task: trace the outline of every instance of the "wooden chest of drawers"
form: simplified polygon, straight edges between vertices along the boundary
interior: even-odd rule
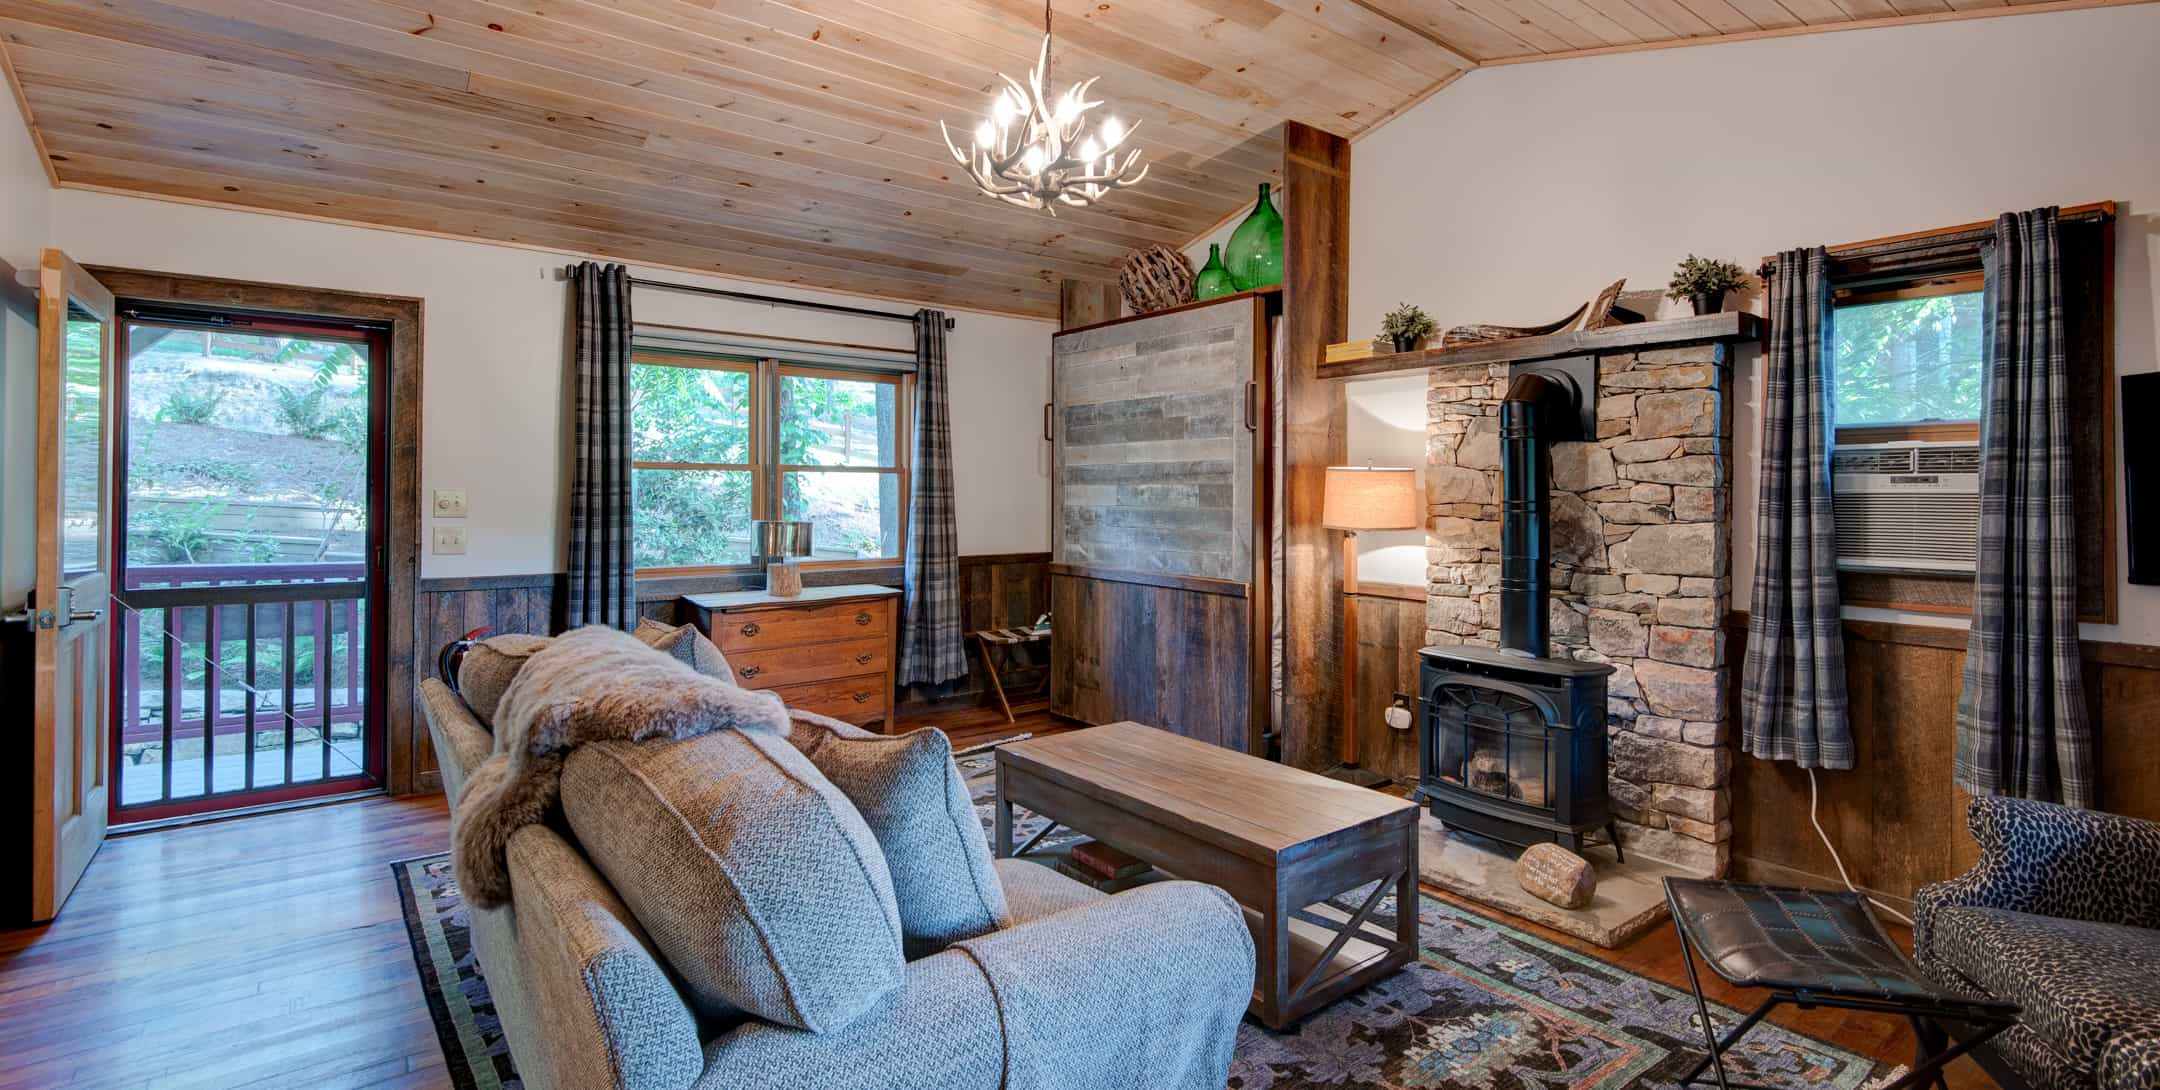
[[[744,688],[773,690],[791,707],[820,713],[855,724],[891,730],[899,589],[873,585],[806,587],[799,597],[776,597],[762,591],[686,595],[682,600],[689,619],[722,650]]]

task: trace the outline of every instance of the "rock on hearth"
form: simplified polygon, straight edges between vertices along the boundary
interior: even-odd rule
[[[1562,908],[1575,909],[1586,907],[1594,899],[1597,883],[1595,870],[1587,860],[1555,843],[1542,843],[1527,848],[1516,862],[1516,879],[1523,889],[1539,898]]]
[[[1694,576],[1710,576],[1719,574],[1719,556],[1717,552],[1716,525],[1708,523],[1646,525],[1611,550],[1611,564],[1615,571]]]

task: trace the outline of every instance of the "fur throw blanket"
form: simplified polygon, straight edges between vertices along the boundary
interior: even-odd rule
[[[623,632],[604,626],[588,626],[559,637],[532,657],[506,689],[496,713],[493,754],[470,775],[458,807],[453,829],[454,858],[461,891],[467,901],[483,909],[501,906],[513,898],[506,854],[509,838],[522,827],[547,821],[558,805],[561,769],[568,754],[583,743],[605,740],[674,740],[731,728],[786,734],[790,728],[785,704],[773,693],[748,690],[705,676]]]

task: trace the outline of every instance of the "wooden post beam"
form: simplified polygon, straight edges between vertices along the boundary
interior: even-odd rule
[[[1122,306],[1116,283],[1066,279],[1061,283],[1060,330],[1071,330],[1118,318]]]
[[[1294,121],[1284,127],[1285,262],[1282,342],[1284,385],[1283,467],[1284,571],[1278,593],[1283,596],[1285,641],[1283,715],[1278,724],[1285,763],[1312,771],[1331,766],[1340,752],[1341,702],[1346,698],[1341,670],[1344,635],[1341,629],[1342,575],[1337,552],[1342,538],[1321,525],[1326,467],[1346,461],[1346,403],[1342,384],[1324,381],[1316,374],[1327,344],[1347,339],[1348,238],[1351,150],[1349,140]]]

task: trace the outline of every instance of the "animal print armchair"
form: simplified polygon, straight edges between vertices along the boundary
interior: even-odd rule
[[[1982,854],[1977,866],[1958,878],[1924,887],[1915,894],[1915,955],[1923,969],[1947,984],[1975,988],[2023,1006],[2022,1024],[1995,1039],[1989,1068],[2000,1079],[2009,1074],[2039,1090],[2160,1090],[2160,823],[2031,801],[1982,796],[1971,803],[1967,821]]]

